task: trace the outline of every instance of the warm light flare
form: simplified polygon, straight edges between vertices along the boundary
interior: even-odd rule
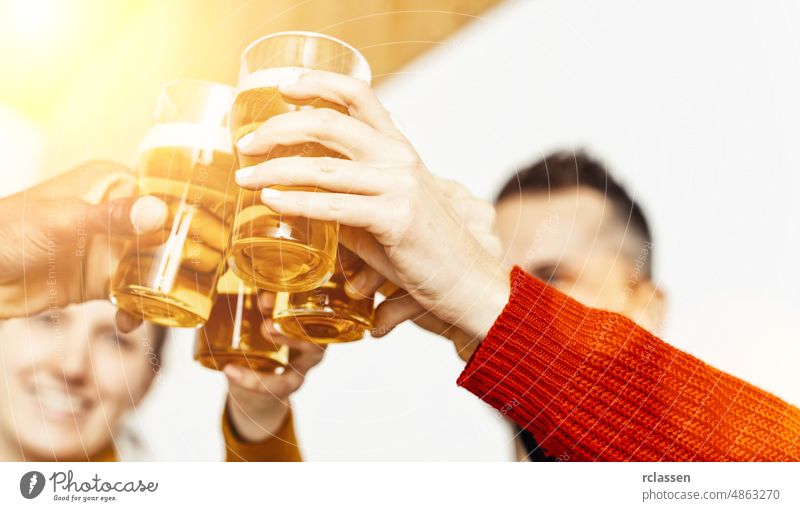
[[[70,8],[70,3],[57,0],[7,0],[2,3],[3,8],[2,12],[3,28],[4,34],[27,44],[34,43],[43,43],[54,39],[58,39],[73,27],[71,23],[71,13],[76,12]]]

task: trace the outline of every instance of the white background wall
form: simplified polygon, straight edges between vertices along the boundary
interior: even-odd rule
[[[379,91],[434,172],[463,181],[477,194],[489,198],[517,164],[521,166],[555,148],[584,147],[605,160],[642,202],[654,225],[657,280],[669,294],[671,307],[666,340],[795,403],[800,403],[800,273],[799,128],[800,112],[800,3],[789,1],[731,2],[700,0],[682,2],[521,0],[508,2],[393,78]],[[399,328],[387,339],[334,347],[294,400],[298,432],[307,459],[404,460],[509,460],[509,431],[479,401],[454,385],[461,366],[448,344],[407,326]],[[162,379],[130,422],[144,437],[146,450],[160,459],[209,459],[222,456],[217,421],[224,391],[221,377],[192,363],[190,333],[182,332],[172,338]]]

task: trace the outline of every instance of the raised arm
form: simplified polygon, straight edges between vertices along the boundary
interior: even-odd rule
[[[342,242],[434,316],[439,324],[427,326],[451,338],[465,360],[477,349],[459,383],[526,428],[531,430],[549,453],[562,459],[646,460],[800,459],[800,410],[666,344],[621,315],[587,308],[516,269],[510,283],[507,268],[478,242],[410,144],[398,130],[366,83],[332,73],[308,72],[296,84],[282,86],[281,93],[298,100],[319,97],[348,107],[349,116],[325,108],[273,116],[238,147],[245,154],[267,154],[273,146],[318,142],[346,156],[351,161],[301,157],[276,158],[237,173],[237,182],[248,189],[263,189],[262,201],[277,212],[342,223]],[[268,188],[277,185],[309,186],[331,192],[280,191]],[[385,309],[403,306],[401,301],[386,301],[379,306],[375,317],[386,316]]]
[[[800,461],[800,410],[776,397],[715,368],[657,338],[620,314],[589,308],[517,268],[512,272],[510,301],[458,379],[458,383],[534,434],[546,454],[565,460],[644,461]]]

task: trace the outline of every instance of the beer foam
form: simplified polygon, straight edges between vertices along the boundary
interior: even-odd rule
[[[213,126],[181,122],[158,124],[151,127],[144,137],[139,146],[139,153],[156,148],[173,147],[182,147],[206,151],[210,150],[225,153],[232,153],[232,146],[231,137],[228,129],[222,126]]]
[[[254,89],[277,87],[282,84],[295,82],[303,74],[311,70],[307,68],[291,66],[293,67],[282,67],[262,69],[251,73],[244,74],[240,77],[236,92],[241,92]]]

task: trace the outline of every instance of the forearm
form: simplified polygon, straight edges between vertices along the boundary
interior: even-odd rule
[[[800,459],[800,410],[771,395],[720,371],[658,339],[619,314],[588,308],[516,269],[512,277],[512,295],[510,301],[460,377],[459,383],[534,434],[548,454],[564,459],[581,460],[761,460]]]
[[[253,406],[245,407],[241,406],[239,402],[229,396],[226,406],[232,424],[240,438],[248,442],[261,442],[271,437],[281,428],[289,414],[290,408],[288,400],[268,399],[257,407]]]
[[[463,277],[459,279],[452,279],[458,282],[448,294],[448,300],[459,304],[460,310],[456,311],[456,307],[450,306],[452,317],[446,318],[451,324],[455,325],[471,337],[478,339],[485,338],[498,316],[502,313],[509,299],[510,288],[507,268],[497,262],[493,257],[481,252],[478,257],[484,260],[476,264],[475,272],[468,277]]]
[[[222,426],[226,447],[226,461],[231,462],[253,461],[272,462],[291,462],[302,461],[301,455],[294,430],[292,413],[289,408],[283,418],[283,422],[259,441],[251,441],[244,438],[238,430],[239,426],[234,424],[230,413],[227,408],[223,413]]]

